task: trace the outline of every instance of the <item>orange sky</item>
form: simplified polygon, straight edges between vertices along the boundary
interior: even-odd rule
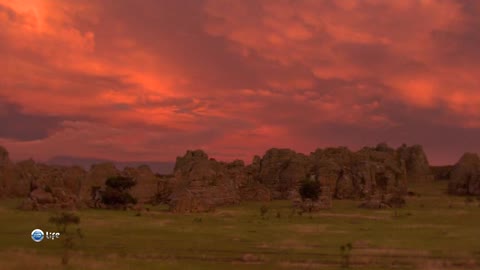
[[[172,161],[188,149],[202,148],[216,158],[230,160],[237,157],[248,160],[272,147],[287,147],[306,153],[318,147],[345,145],[354,149],[384,141],[396,146],[402,143],[423,144],[433,164],[454,163],[464,151],[480,152],[480,49],[480,3],[474,0],[460,1],[395,0],[333,1],[310,0],[302,1],[276,0],[246,1],[205,0],[123,1],[0,0],[0,119],[5,125],[0,131],[0,144],[8,148],[14,159],[34,158],[42,161],[60,155],[125,160]]]

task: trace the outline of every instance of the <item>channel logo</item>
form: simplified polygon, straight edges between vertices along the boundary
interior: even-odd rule
[[[44,238],[44,233],[43,231],[39,229],[36,229],[32,231],[31,236],[32,240],[36,242],[41,242]]]

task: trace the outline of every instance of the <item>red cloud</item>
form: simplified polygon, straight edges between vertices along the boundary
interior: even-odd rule
[[[472,60],[473,70],[462,65],[453,66],[439,63],[438,58],[447,60],[456,55],[446,55],[442,46],[435,37],[435,33],[445,31],[449,33],[466,34],[470,23],[462,3],[457,1],[341,1],[337,2],[325,1],[278,1],[242,2],[241,7],[230,6],[221,1],[211,0],[205,9],[211,18],[205,29],[213,35],[225,37],[232,42],[240,53],[252,51],[267,59],[286,65],[301,65],[306,67],[319,79],[357,80],[375,78],[390,88],[389,93],[385,91],[384,96],[393,99],[400,100],[413,106],[426,107],[437,106],[442,103],[450,103],[451,94],[473,96],[473,99],[461,101],[456,98],[456,106],[480,107],[478,102],[480,79],[471,77],[469,87],[460,87],[466,82],[457,76],[473,75],[480,67]],[[459,113],[468,119],[464,122],[480,117],[480,110],[467,112],[452,109],[451,113]],[[451,43],[452,50],[458,49],[457,44]],[[353,89],[352,95],[361,90]]]
[[[230,159],[237,157],[248,159],[270,147],[290,147],[304,152],[330,144],[347,144],[354,147],[382,140],[395,142],[432,143],[425,134],[439,134],[433,129],[450,128],[473,132],[480,127],[480,81],[477,75],[480,70],[478,16],[480,5],[474,1],[286,1],[184,1],[148,1],[141,3],[133,1],[0,1],[0,73],[0,99],[23,109],[17,115],[39,115],[43,117],[27,119],[49,119],[49,137],[30,141],[17,139],[0,139],[19,158],[34,154],[43,159],[62,154],[107,158],[172,160],[188,148],[204,148],[220,158]],[[443,141],[425,147],[440,156],[438,149]]]

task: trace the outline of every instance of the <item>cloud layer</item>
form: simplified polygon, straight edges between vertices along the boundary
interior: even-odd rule
[[[124,160],[172,160],[189,148],[203,148],[215,157],[228,160],[239,157],[247,160],[271,147],[289,147],[304,153],[327,145],[344,145],[354,148],[385,141],[394,145],[419,143],[424,145],[433,163],[452,163],[465,151],[480,151],[480,51],[480,4],[476,1],[434,1],[420,0],[382,1],[295,1],[283,0],[247,1],[197,0],[177,1],[69,1],[49,0],[10,1],[0,0],[0,117],[5,126],[0,133],[0,143],[8,148],[14,158],[47,159],[58,154]]]

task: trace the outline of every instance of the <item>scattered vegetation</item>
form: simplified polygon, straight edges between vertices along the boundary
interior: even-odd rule
[[[47,211],[25,212],[16,209],[18,201],[10,200],[0,200],[0,222],[5,230],[0,242],[0,269],[37,269],[41,270],[90,269],[137,269],[256,269],[312,269],[339,270],[343,264],[345,269],[365,270],[382,269],[479,269],[478,254],[480,243],[471,239],[480,239],[480,209],[476,207],[461,208],[466,198],[459,196],[449,196],[444,192],[445,182],[434,182],[412,187],[415,192],[421,192],[422,196],[413,198],[403,209],[382,209],[377,211],[357,209],[358,201],[348,200],[338,200],[332,210],[298,216],[290,201],[250,202],[221,207],[217,213],[194,214],[169,214],[164,207],[152,207],[149,215],[143,214],[137,217],[129,213],[108,210],[98,211],[87,209],[81,211],[81,229],[90,236],[77,241],[74,249],[70,251],[68,265],[64,268],[59,259],[63,255],[64,233],[58,241],[34,244],[29,238],[18,238],[34,228],[43,228],[51,213]],[[274,222],[261,221],[259,210],[263,204],[269,208],[265,216],[274,218]],[[257,261],[242,260],[242,254],[252,254],[262,259]],[[74,226],[79,224],[72,224],[66,229],[76,237]],[[393,218],[395,210],[399,216],[411,213],[407,218]],[[283,215],[281,219],[275,219],[277,211]],[[453,209],[448,208],[449,201],[454,205]],[[350,251],[347,242],[352,244]]]

